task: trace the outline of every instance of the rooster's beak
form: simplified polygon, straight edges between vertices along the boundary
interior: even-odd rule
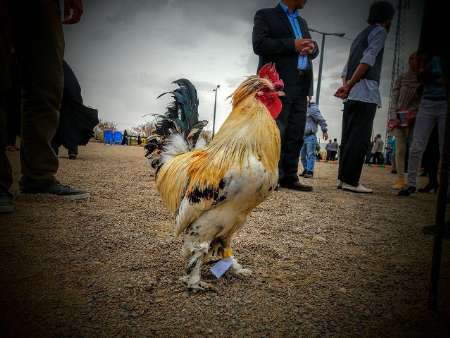
[[[277,92],[278,96],[286,96],[285,92],[283,91],[279,91]]]

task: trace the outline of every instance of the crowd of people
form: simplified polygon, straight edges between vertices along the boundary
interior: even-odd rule
[[[394,87],[389,122],[390,137],[385,148],[381,135],[377,135],[371,144],[371,138],[376,110],[381,106],[380,83],[384,46],[395,12],[393,5],[386,1],[375,1],[370,8],[367,24],[354,39],[342,72],[342,85],[334,95],[344,101],[340,146],[336,138],[326,144],[326,160],[333,161],[338,157],[337,188],[356,193],[373,193],[372,189],[361,184],[360,179],[364,163],[368,161],[375,164],[392,163],[398,176],[393,186],[400,190],[399,195],[408,196],[416,191],[418,170],[428,143],[442,154],[447,109],[447,96],[440,57],[430,51],[414,53],[409,59],[409,69],[397,79]],[[66,136],[58,133],[60,108],[64,96],[71,96],[70,108],[85,111],[79,90],[66,94],[66,82],[75,79],[72,69],[64,62],[64,39],[61,23],[72,24],[79,21],[83,11],[82,0],[65,0],[64,21],[60,18],[58,1],[34,2],[24,9],[22,3],[10,1],[1,13],[1,23],[5,28],[0,35],[1,80],[0,119],[2,149],[13,146],[8,133],[8,93],[22,93],[14,96],[19,101],[9,127],[17,124],[17,119],[21,118],[21,171],[20,189],[22,193],[45,193],[77,199],[89,197],[89,193],[62,184],[54,178],[58,168],[57,150]],[[258,70],[267,63],[273,63],[284,82],[285,95],[282,99],[282,110],[276,121],[281,135],[281,155],[279,161],[279,186],[297,191],[312,191],[313,187],[302,183],[298,177],[313,178],[319,143],[316,135],[320,126],[324,140],[328,139],[328,126],[317,105],[311,100],[313,84],[312,60],[320,54],[318,44],[311,37],[306,20],[300,14],[307,0],[281,0],[275,7],[260,10],[255,14],[252,38],[253,50],[259,56]],[[11,168],[4,151],[0,151],[0,212],[12,212],[14,208],[13,197],[9,191],[12,183]],[[436,190],[438,165],[427,162],[425,166],[430,180],[424,191]],[[76,158],[76,141],[69,147],[69,157]],[[19,83],[13,83],[15,66],[21,77]],[[298,174],[300,158],[304,173]],[[437,128],[437,139],[429,138]]]

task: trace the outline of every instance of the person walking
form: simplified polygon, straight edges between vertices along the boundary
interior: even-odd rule
[[[311,191],[313,187],[300,183],[298,176],[298,167],[300,151],[302,145],[306,120],[307,102],[307,96],[312,96],[312,61],[319,53],[317,43],[311,39],[310,33],[306,22],[299,12],[305,6],[306,0],[283,0],[274,8],[268,8],[259,10],[255,13],[252,39],[254,53],[259,56],[258,71],[265,63],[274,63],[279,74],[285,85],[284,89],[286,96],[282,98],[283,108],[277,120],[281,138],[281,154],[279,162],[279,182],[280,186],[288,189],[304,191]]]
[[[399,76],[394,85],[392,93],[389,115],[388,129],[395,138],[396,142],[395,161],[395,167],[398,176],[392,187],[393,189],[400,190],[406,186],[405,175],[405,160],[408,141],[411,137],[417,112],[420,104],[420,85],[418,78],[419,65],[420,61],[417,53],[413,53],[409,58],[409,70]]]
[[[342,135],[337,187],[356,193],[372,193],[373,190],[362,185],[360,179],[365,157],[369,148],[374,119],[377,107],[381,106],[381,99],[379,89],[379,84],[381,76],[383,53],[386,39],[395,11],[391,3],[384,1],[378,1],[371,4],[368,20],[368,26],[358,34],[352,44],[348,60],[342,73],[343,85],[336,91],[335,96],[345,100],[342,127]]]
[[[327,161],[331,161],[331,154],[332,140],[330,139],[328,143],[326,145],[325,149],[327,153],[326,161],[327,159]]]
[[[323,137],[326,141],[328,139],[327,128],[327,124],[319,109],[317,104],[311,101],[308,105],[306,123],[304,135],[304,140],[303,145],[301,151],[301,158],[302,164],[304,169],[301,175],[305,178],[312,178],[314,174],[314,169],[316,158],[316,149],[318,145],[320,150],[320,146],[318,142],[316,134],[318,130],[318,126],[319,124],[323,134]]]
[[[64,0],[64,21],[60,18],[59,1],[9,1],[2,2],[0,13],[0,71],[0,213],[9,213],[15,210],[13,197],[9,191],[12,184],[12,170],[5,152],[6,119],[5,96],[11,85],[10,65],[17,61],[21,77],[20,82],[22,91],[21,167],[20,189],[22,193],[45,193],[73,199],[88,198],[89,194],[58,182],[55,177],[58,167],[58,159],[51,146],[51,141],[57,129],[59,112],[63,89],[63,65],[64,43],[62,24],[74,24],[80,20],[83,11],[82,0]]]
[[[126,129],[125,128],[123,135],[121,143],[121,145],[128,145],[128,133]]]
[[[330,155],[330,160],[335,162],[336,158],[339,148],[339,144],[336,137],[331,145],[330,150],[331,154]]]
[[[418,171],[422,158],[424,152],[426,148],[432,132],[436,125],[438,129],[439,151],[441,159],[442,157],[446,125],[447,111],[447,93],[442,65],[440,57],[436,56],[430,56],[425,58],[425,66],[423,70],[419,72],[419,81],[423,82],[424,86],[423,92],[418,112],[417,111],[416,122],[413,134],[413,140],[410,148],[408,165],[407,186],[398,193],[399,196],[408,196],[416,191],[417,177]]]
[[[372,155],[372,163],[375,164],[379,165],[384,163],[383,159],[383,155],[384,143],[382,139],[380,134],[377,134],[374,141],[371,153]]]
[[[389,135],[387,141],[385,150],[386,156],[385,160],[385,164],[389,165],[393,165],[392,164],[395,159],[395,155],[394,157],[395,151],[395,138],[391,135]]]

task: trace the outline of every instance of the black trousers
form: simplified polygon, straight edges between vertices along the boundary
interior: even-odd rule
[[[377,152],[373,154],[372,153],[372,158],[373,164],[378,164],[376,165],[383,164],[383,156],[381,152]]]
[[[307,102],[306,96],[301,96],[289,95],[289,92],[294,92],[296,91],[287,89],[287,96],[282,97],[283,108],[277,120],[277,124],[280,130],[281,142],[281,154],[279,164],[279,180],[285,182],[291,182],[298,181],[298,168],[300,152],[303,144],[303,139],[306,120]]]
[[[327,160],[329,161],[333,161],[337,158],[336,157],[337,152],[335,151],[327,151]]]
[[[338,179],[345,183],[355,186],[359,184],[361,174],[365,158],[370,145],[370,141],[377,105],[375,104],[349,100],[344,105],[344,109],[342,127],[342,133],[339,163]]]

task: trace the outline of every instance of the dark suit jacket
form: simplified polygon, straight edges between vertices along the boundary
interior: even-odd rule
[[[320,53],[317,44],[313,54],[308,57],[309,65],[309,71],[301,77],[297,69],[298,65],[298,54],[295,48],[295,35],[290,22],[288,18],[280,5],[278,5],[274,8],[261,9],[255,14],[252,40],[254,52],[259,56],[258,70],[265,64],[270,62],[275,63],[277,71],[284,82],[286,91],[288,95],[302,95],[300,96],[312,95],[312,83],[313,79],[312,72],[312,60]],[[311,38],[309,30],[306,22],[303,18],[299,17],[299,24],[304,38]]]

